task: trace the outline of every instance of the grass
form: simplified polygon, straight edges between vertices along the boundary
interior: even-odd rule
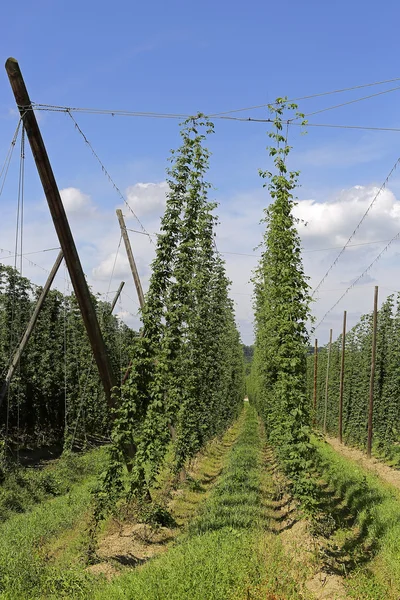
[[[104,466],[105,458],[105,448],[98,448],[79,455],[70,453],[62,455],[60,459],[52,462],[42,468],[31,468],[17,467],[6,473],[0,487],[0,522],[4,522],[16,513],[23,513],[30,510],[36,505],[50,498],[65,495],[78,482],[91,475],[98,475]]]
[[[84,598],[89,579],[83,569],[64,570],[62,565],[56,565],[49,561],[46,545],[49,541],[74,525],[87,512],[91,486],[95,483],[97,475],[104,464],[105,450],[100,448],[85,455],[65,458],[53,466],[48,468],[54,482],[60,481],[57,493],[68,490],[64,495],[43,502],[24,514],[10,515],[7,521],[0,524],[0,598],[10,600],[29,600],[35,598]],[[38,501],[39,495],[27,493],[24,499],[24,510],[30,508],[34,501]],[[29,489],[34,489],[34,479]],[[6,488],[3,498],[10,491]]]
[[[326,550],[326,561],[329,569],[347,577],[346,584],[350,597],[368,600],[399,600],[400,594],[400,493],[373,474],[366,471],[350,460],[339,455],[326,443],[315,441],[319,457],[319,470],[323,479],[328,486],[323,495],[322,502],[333,523],[331,540]]]
[[[175,547],[141,567],[126,573],[94,591],[93,597],[97,600],[197,600],[281,599],[292,600],[303,598],[298,590],[300,586],[290,577],[290,566],[278,538],[268,531],[267,503],[263,493],[264,483],[263,478],[268,477],[262,461],[263,441],[254,408],[245,406],[238,439],[231,450],[226,467],[204,505],[199,516],[192,521],[186,534]]]

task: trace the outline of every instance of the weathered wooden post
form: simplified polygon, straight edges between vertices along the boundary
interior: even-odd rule
[[[341,363],[340,379],[339,400],[339,442],[342,443],[343,425],[343,402],[344,380],[345,354],[345,345],[346,329],[346,325],[347,311],[344,311],[343,320],[342,342]]]
[[[317,399],[317,388],[318,366],[318,341],[319,340],[315,339],[314,350],[314,379],[313,384],[314,382],[313,393],[313,425],[315,428],[316,424]]]
[[[330,330],[330,334],[328,351],[327,364],[326,374],[325,393],[324,419],[323,428],[324,434],[326,434],[327,430],[326,426],[327,418],[328,393],[329,381],[330,356],[331,355],[332,335],[333,330],[331,328]]]
[[[61,247],[90,342],[109,405],[113,405],[111,391],[115,384],[114,377],[104,341],[101,332],[94,307],[65,211],[47,153],[35,115],[29,95],[17,61],[13,58],[8,58],[5,66],[15,98],[31,148]]]
[[[112,302],[110,309],[110,313],[111,315],[119,298],[125,283],[123,280],[120,284],[118,289]]]
[[[142,288],[139,276],[133,254],[125,223],[123,215],[121,210],[117,208],[116,212],[120,226],[121,232],[124,242],[132,274],[136,288],[140,306],[143,310],[144,302],[144,297]]]
[[[369,397],[368,425],[367,448],[367,457],[371,459],[373,431],[373,412],[374,390],[375,363],[376,361],[376,348],[377,328],[378,286],[375,286],[374,295],[373,329],[372,334],[372,342],[371,367]]]

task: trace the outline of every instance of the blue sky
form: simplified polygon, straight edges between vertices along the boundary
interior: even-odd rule
[[[2,6],[1,62],[11,55],[18,59],[33,101],[48,104],[153,112],[193,114],[199,110],[209,114],[267,103],[279,96],[299,97],[398,77],[398,26],[400,9],[397,2],[344,2],[201,2],[60,2],[36,1]],[[301,170],[300,213],[311,225],[301,231],[305,250],[317,250],[343,244],[399,155],[400,133],[310,127],[306,137],[293,127],[289,138],[294,147],[290,165]],[[40,113],[40,123],[60,189],[67,190],[65,200],[88,279],[96,291],[107,292],[110,286],[108,275],[120,240],[114,210],[122,204],[65,113]],[[113,177],[149,231],[156,231],[163,205],[165,172],[169,150],[179,144],[178,121],[79,114],[75,117]],[[269,199],[258,176],[258,168],[266,166],[267,125],[216,120],[216,132],[208,144],[213,153],[209,178],[215,186],[213,195],[220,203],[219,250],[251,254],[262,234],[258,222]],[[399,245],[394,244],[361,287],[356,287],[321,326],[320,337],[324,342],[330,325],[339,333],[341,310],[348,308],[350,327],[372,303],[373,285],[380,283],[382,299],[396,283]],[[310,123],[400,127],[400,90],[310,117]],[[29,152],[27,156],[24,251],[34,251],[58,245]],[[353,243],[388,239],[400,229],[400,181],[395,173],[389,184],[390,193],[382,194]],[[369,264],[384,244],[353,248],[329,276],[313,309],[320,318],[351,280]],[[249,277],[256,258],[226,254],[227,264],[244,343],[252,339]],[[11,251],[14,244],[18,157],[17,150],[0,203],[0,247]],[[4,69],[0,69],[0,162],[6,154],[17,122],[14,101]],[[399,86],[399,82],[299,102],[301,109],[306,113]],[[111,291],[118,286],[118,276],[130,283],[119,310],[135,325],[134,287],[129,278],[126,261],[120,251]],[[334,258],[336,250],[304,254],[305,267],[316,285]],[[143,281],[147,285],[152,248],[145,237],[131,233]],[[40,284],[54,258],[54,252],[30,256],[39,268],[24,260],[24,273]],[[262,118],[269,116],[265,108],[237,114]],[[66,285],[61,273],[57,285]],[[138,228],[131,218],[130,228]]]

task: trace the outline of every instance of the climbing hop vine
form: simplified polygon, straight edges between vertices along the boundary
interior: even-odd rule
[[[163,464],[167,450],[171,450],[176,471],[182,470],[187,460],[195,454],[209,438],[223,431],[238,413],[244,393],[244,380],[242,351],[234,319],[233,306],[228,296],[229,284],[223,262],[216,249],[214,238],[217,219],[214,213],[216,205],[208,199],[210,184],[205,180],[210,154],[204,146],[206,136],[213,134],[213,124],[201,113],[183,122],[181,132],[182,144],[171,156],[171,167],[167,170],[168,194],[149,285],[142,312],[143,326],[142,335],[135,345],[129,377],[123,386],[115,413],[110,465],[105,480],[104,497],[112,497],[107,489],[112,485],[120,494],[124,489],[124,464],[129,468],[129,493],[149,494],[153,481]]]
[[[249,392],[264,418],[270,440],[275,447],[278,456],[298,495],[304,499],[312,500],[314,485],[308,474],[311,468],[312,448],[310,441],[310,419],[306,389],[306,354],[308,343],[307,322],[310,318],[310,303],[309,286],[302,265],[300,242],[293,210],[295,204],[294,191],[298,182],[299,172],[288,170],[287,161],[291,148],[288,144],[287,136],[290,120],[284,118],[286,111],[292,112],[294,119],[301,119],[305,125],[304,115],[297,112],[297,105],[287,102],[286,98],[279,98],[269,108],[272,114],[273,130],[268,134],[273,143],[267,148],[273,164],[272,170],[260,170],[260,175],[265,181],[264,186],[268,189],[271,202],[264,211],[265,231],[263,237],[261,258],[254,275],[255,292],[254,298],[256,343]]]

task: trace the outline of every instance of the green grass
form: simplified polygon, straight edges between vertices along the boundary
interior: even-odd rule
[[[289,575],[290,567],[277,537],[267,531],[266,503],[263,494],[263,478],[267,476],[262,463],[262,453],[263,441],[254,409],[246,405],[243,424],[238,438],[230,453],[227,466],[203,507],[201,513],[190,525],[187,533],[174,548],[143,566],[114,579],[110,584],[102,586],[94,594],[95,600],[211,600],[283,598],[290,600],[301,598],[296,582]]]
[[[10,600],[27,600],[41,598],[85,598],[89,578],[83,569],[65,570],[62,565],[53,564],[49,559],[46,546],[48,542],[76,524],[88,510],[91,488],[96,481],[96,476],[104,465],[105,449],[100,449],[81,456],[64,459],[51,469],[55,481],[60,480],[58,491],[69,489],[64,495],[43,502],[24,514],[10,516],[6,522],[0,524],[0,598]]]
[[[64,495],[70,491],[71,487],[83,479],[91,475],[98,475],[104,467],[105,461],[105,448],[98,448],[82,454],[65,454],[59,459],[50,463],[42,468],[31,468],[17,467],[6,473],[0,487],[0,522],[4,522],[16,513],[22,513],[30,510],[36,505],[50,498]]]
[[[88,522],[90,490],[96,479],[95,475],[84,476],[65,495],[45,501],[24,514],[14,515],[0,525],[0,600],[57,600],[61,598],[95,600],[298,600],[306,598],[303,573],[296,567],[295,578],[292,561],[283,548],[280,537],[269,528],[277,491],[271,472],[265,463],[265,439],[254,409],[246,403],[243,413],[230,433],[230,443],[226,446],[227,456],[222,459],[223,447],[219,448],[203,475],[205,480],[217,478],[205,502],[197,502],[196,513],[176,544],[159,556],[136,568],[127,568],[109,583],[103,577],[87,574],[84,559],[84,532],[80,533],[79,528]],[[218,463],[225,465],[220,475]],[[237,439],[231,447],[232,436]]]
[[[332,541],[336,546],[333,563],[338,572],[347,576],[346,583],[350,597],[372,600],[399,600],[400,596],[400,493],[373,474],[366,471],[350,460],[339,455],[327,443],[315,442],[320,460],[319,469],[324,480],[330,485],[325,494],[326,508],[337,525]]]

